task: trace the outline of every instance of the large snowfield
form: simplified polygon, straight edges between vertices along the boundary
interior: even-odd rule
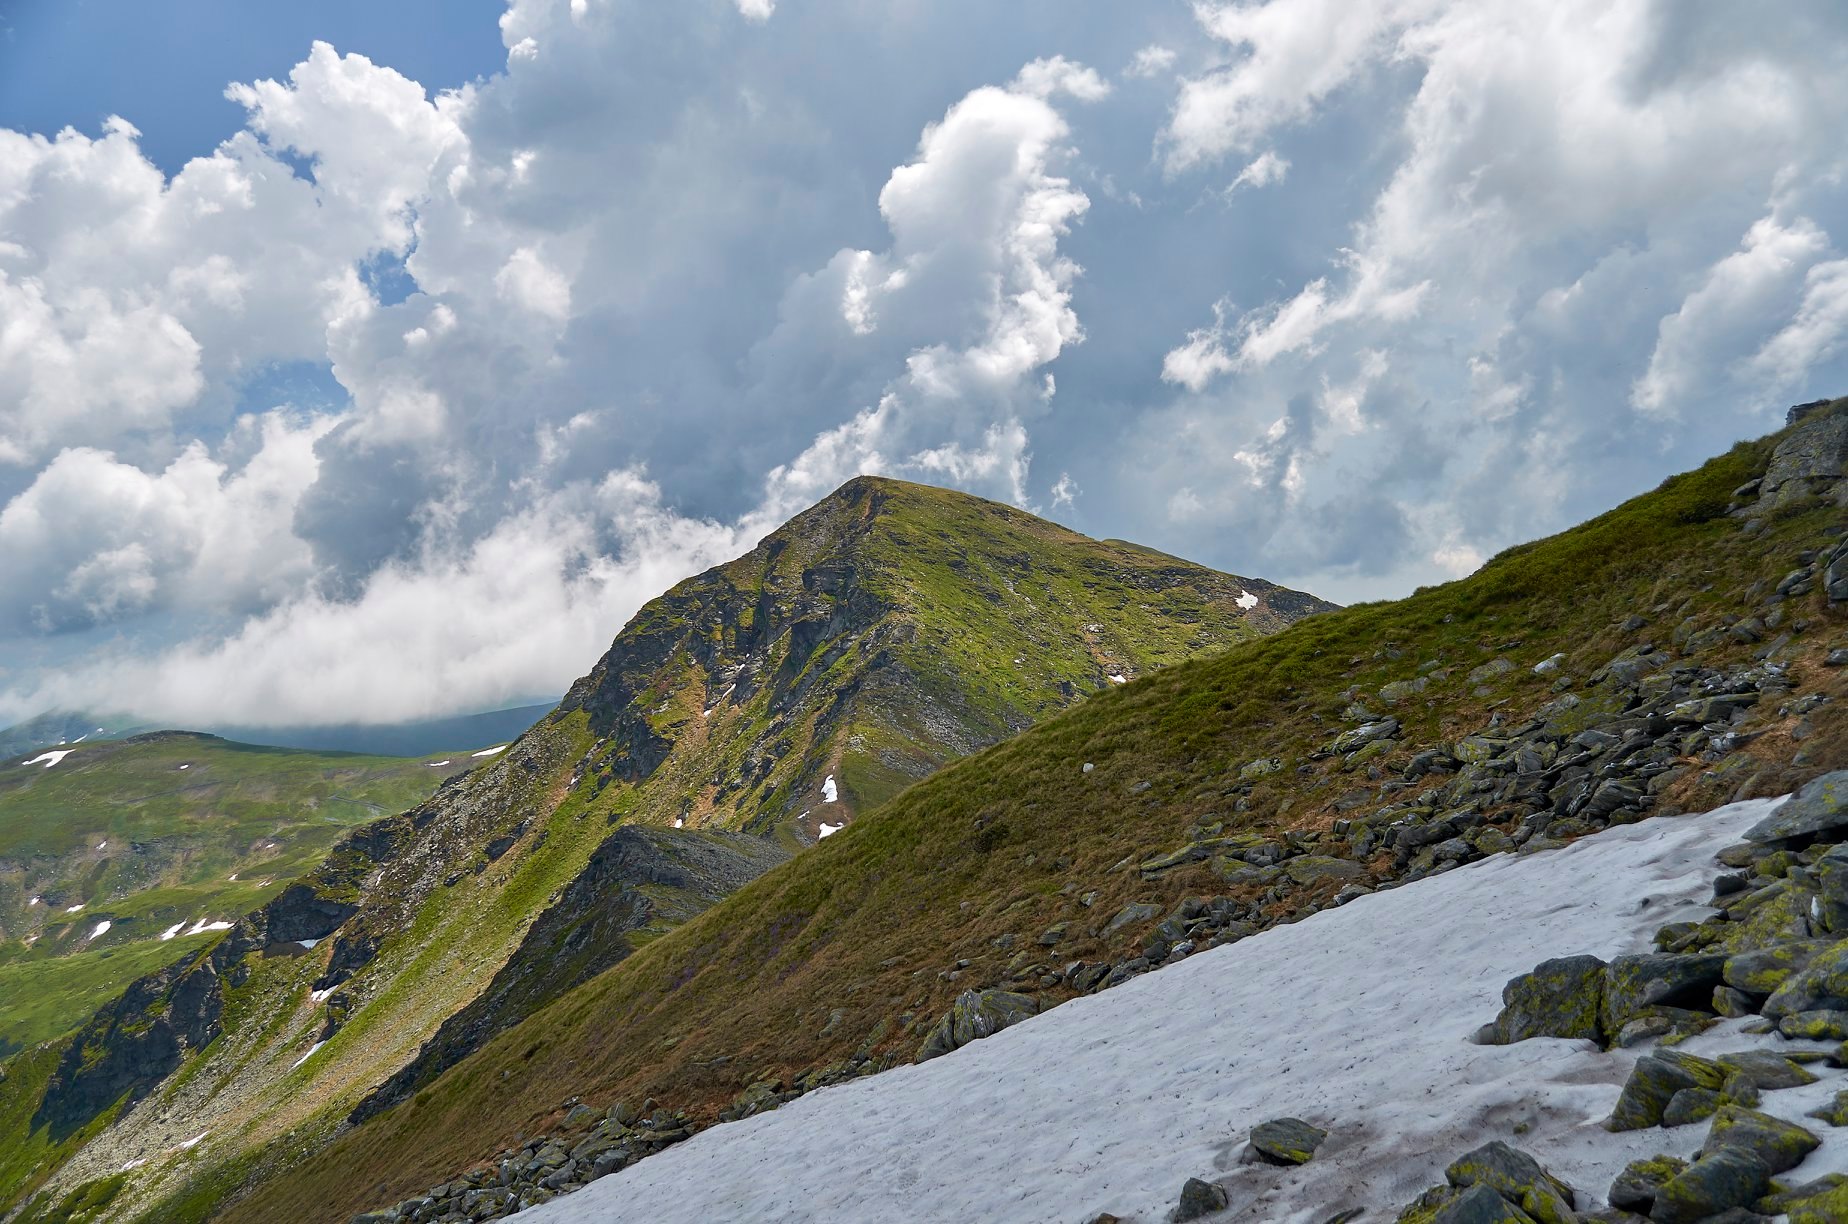
[[[1653,819],[1531,856],[1501,855],[1216,949],[1049,1012],[936,1060],[808,1095],[771,1113],[717,1127],[518,1218],[540,1224],[599,1221],[1066,1221],[1081,1224],[1103,1211],[1142,1224],[1165,1220],[1188,1176],[1218,1180],[1230,1190],[1231,1208],[1214,1219],[1314,1224],[1349,1206],[1388,1220],[1460,1154],[1493,1138],[1509,1140],[1598,1202],[1626,1161],[1660,1152],[1691,1155],[1707,1132],[1706,1124],[1612,1135],[1601,1127],[1639,1050],[1600,1052],[1591,1042],[1541,1039],[1496,1048],[1470,1044],[1469,1035],[1498,1011],[1503,983],[1553,956],[1646,951],[1662,923],[1701,916],[1718,868],[1713,856],[1780,801],[1756,799],[1699,816]],[[1806,1124],[1828,1142],[1791,1174],[1800,1180],[1848,1167],[1848,1139],[1801,1115],[1848,1085],[1848,1075],[1817,1065],[1819,1084],[1764,1094],[1764,1110]],[[1298,1116],[1332,1132],[1312,1163],[1288,1170],[1242,1161],[1250,1126],[1280,1116]],[[1730,1020],[1682,1047],[1703,1054],[1781,1043],[1777,1037],[1748,1037]]]

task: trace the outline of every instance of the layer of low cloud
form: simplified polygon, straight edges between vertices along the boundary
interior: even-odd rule
[[[1505,545],[1588,515],[1776,421],[1783,403],[1839,390],[1848,324],[1848,222],[1836,136],[1848,111],[1842,16],[1829,4],[1791,5],[1774,24],[1710,6],[1283,0],[1163,10],[1096,3],[778,6],[766,1],[512,0],[501,22],[506,71],[438,97],[385,65],[318,43],[285,78],[230,85],[246,124],[168,179],[141,155],[132,115],[87,132],[0,133],[0,570],[0,722],[54,705],[126,708],[173,723],[348,721],[432,716],[555,694],[587,668],[626,618],[675,580],[746,549],[783,519],[861,471],[950,484],[1338,599],[1382,596],[1465,572]],[[302,398],[291,370],[332,392]]]

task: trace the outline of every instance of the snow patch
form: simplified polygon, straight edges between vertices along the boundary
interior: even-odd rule
[[[823,795],[823,802],[828,803],[838,802],[838,791],[834,777],[831,773],[825,778],[822,789]]]
[[[312,939],[304,939],[297,941],[300,946],[305,949],[312,950],[320,941],[319,937]]]
[[[185,922],[181,921],[168,928],[160,936],[161,941],[170,941],[179,935],[186,926]]]
[[[323,1003],[338,987],[329,987],[321,990],[311,991],[310,998],[311,1002],[315,1004]]]
[[[182,771],[190,768],[190,763],[181,763],[177,768]]]
[[[98,843],[96,849],[100,851],[106,849],[108,844],[107,840],[103,840]]]
[[[181,1150],[185,1150],[193,1148],[201,1142],[209,1135],[209,1131],[200,1133],[200,1134],[188,1140],[182,1142],[178,1145]]]
[[[846,826],[843,824],[830,824],[823,822],[819,826],[818,838],[826,838],[839,831]]]
[[[30,760],[22,762],[22,766],[43,764],[45,768],[50,768],[56,765],[72,753],[71,749],[48,751]]]
[[[28,903],[28,907],[38,906],[43,903],[41,898],[37,896],[33,896]]]
[[[84,907],[84,903],[77,903],[66,908],[65,912],[70,913],[75,913],[81,911]]]
[[[108,920],[101,920],[85,939],[85,942],[90,942],[108,932],[111,928],[112,922]]]
[[[291,1065],[290,1070],[298,1068],[317,1052],[326,1044],[325,1040],[315,1042],[307,1051]]]
[[[450,765],[452,761],[448,759],[437,761],[427,763],[429,767],[441,767]]]
[[[130,1160],[121,1166],[120,1172],[128,1172],[147,1164],[147,1158],[136,1158]]]
[[[487,757],[497,754],[505,750],[510,745],[502,744],[502,745],[491,747],[471,754],[471,756],[476,758]]]
[[[1123,675],[1113,673],[1106,676],[1110,683],[1117,685],[1122,685],[1127,683],[1126,679]]]
[[[676,829],[683,829],[685,824],[684,818],[676,817],[673,823],[673,827]]]
[[[1349,1206],[1384,1218],[1442,1177],[1447,1162],[1491,1138],[1508,1138],[1578,1189],[1600,1195],[1628,1160],[1669,1149],[1685,1157],[1702,1141],[1705,1126],[1611,1134],[1601,1128],[1640,1049],[1599,1052],[1588,1043],[1546,1039],[1477,1047],[1467,1037],[1499,1011],[1502,984],[1550,957],[1649,951],[1662,923],[1706,915],[1718,851],[1771,811],[1777,800],[1751,800],[1701,816],[1648,819],[1533,856],[1499,855],[1187,958],[1103,993],[1082,997],[946,1056],[801,1097],[775,1111],[707,1131],[518,1218],[538,1224],[571,1224],[616,1218],[850,1222],[878,1219],[1029,1221],[1094,1218],[1164,1219],[1188,1176],[1221,1179],[1232,1197],[1228,1219],[1314,1224]],[[1333,1132],[1312,1163],[1288,1170],[1236,1162],[1249,1125],[1278,1116],[1299,1116]],[[1765,1110],[1795,1118],[1848,1082],[1833,1073],[1809,1088],[1765,1093]],[[1735,1049],[1747,1043],[1732,1020],[1693,1042]],[[1827,1147],[1790,1175],[1802,1181],[1821,1173]]]
[[[1259,602],[1258,597],[1242,589],[1240,595],[1235,602],[1240,608],[1248,611],[1256,607]]]
[[[227,877],[227,882],[237,882],[239,873],[233,873]]]
[[[227,930],[231,928],[233,924],[228,921],[221,920],[209,922],[200,917],[190,929],[185,932],[188,936],[206,931]]]

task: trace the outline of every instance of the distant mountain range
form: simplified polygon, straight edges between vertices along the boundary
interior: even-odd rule
[[[68,743],[120,738],[162,729],[183,729],[215,735],[235,742],[327,752],[352,752],[380,756],[420,756],[436,752],[508,742],[546,714],[556,705],[555,701],[472,714],[395,724],[355,722],[334,725],[292,726],[226,724],[181,728],[133,715],[59,711],[48,712],[0,731],[0,760]]]

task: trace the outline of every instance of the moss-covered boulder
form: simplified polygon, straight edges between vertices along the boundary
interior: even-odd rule
[[[1328,1136],[1327,1131],[1296,1118],[1282,1118],[1264,1122],[1252,1128],[1249,1141],[1253,1152],[1265,1162],[1278,1165],[1300,1165],[1308,1162]]]
[[[1600,1016],[1603,1002],[1606,962],[1595,956],[1583,955],[1547,960],[1531,972],[1510,980],[1503,988],[1503,1008],[1494,1021],[1477,1032],[1476,1040],[1482,1044],[1508,1044],[1537,1037],[1601,1040]]]
[[[1460,1192],[1430,1217],[1431,1224],[1537,1224],[1533,1217],[1488,1186],[1476,1185]]]

